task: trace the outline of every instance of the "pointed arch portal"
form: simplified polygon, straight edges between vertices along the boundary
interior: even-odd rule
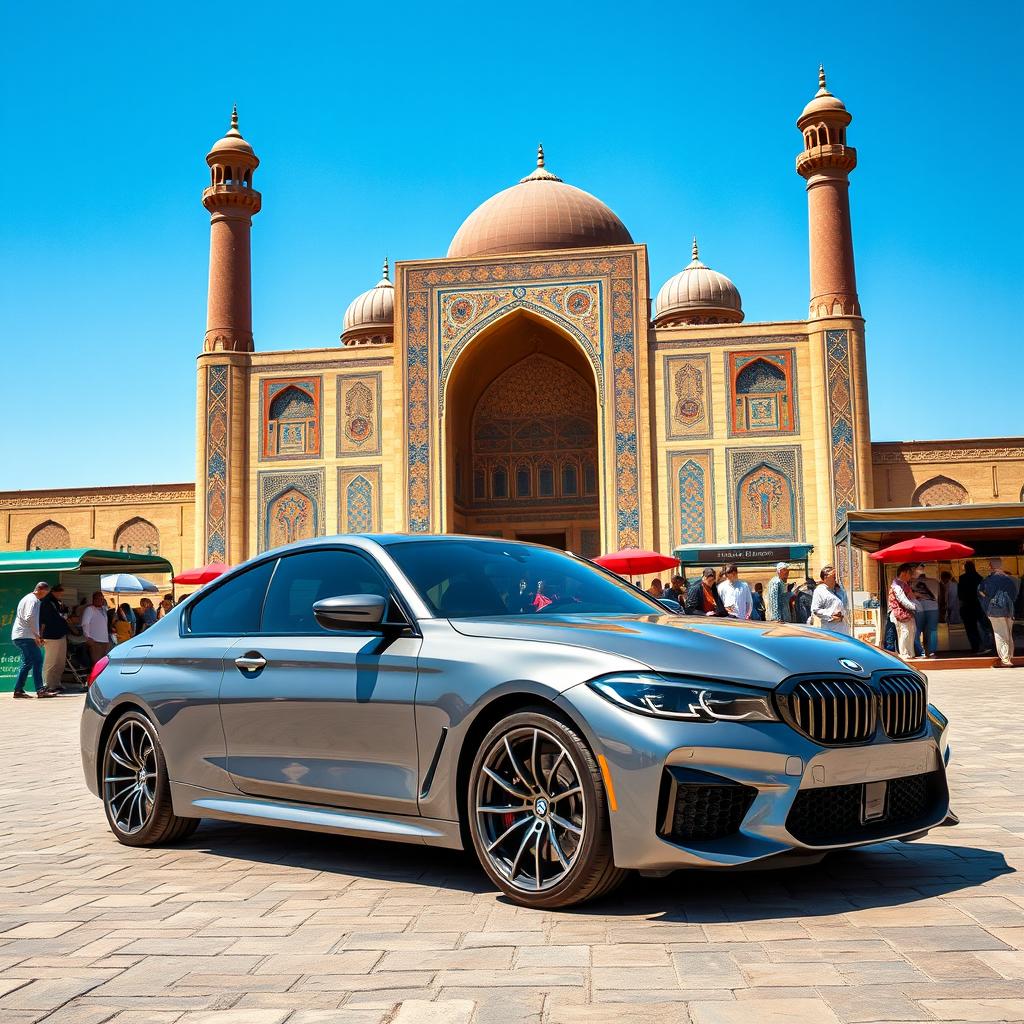
[[[576,342],[545,322],[524,314],[506,318],[474,340],[457,362],[447,383],[444,413],[446,442],[447,530],[535,541],[593,556],[600,553],[599,456],[599,423],[597,394],[592,366]]]

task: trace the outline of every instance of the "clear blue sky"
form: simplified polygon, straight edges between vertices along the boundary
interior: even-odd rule
[[[0,54],[0,137],[0,323],[5,369],[0,489],[194,479],[194,361],[204,334],[209,218],[200,203],[208,147],[226,130],[232,101],[262,162],[256,181],[265,201],[254,227],[254,326],[258,349],[337,345],[342,314],[352,296],[376,282],[381,260],[441,256],[462,219],[480,202],[530,171],[539,139],[556,174],[604,199],[649,249],[652,290],[687,262],[694,232],[706,263],[730,275],[741,290],[748,321],[801,318],[808,292],[805,194],[793,164],[801,142],[793,121],[815,90],[818,61],[855,117],[848,138],[860,153],[851,188],[859,289],[867,321],[873,436],[878,440],[1024,433],[1021,72],[1022,4],[695,5],[597,2],[585,5],[399,3],[359,4],[7,5]]]

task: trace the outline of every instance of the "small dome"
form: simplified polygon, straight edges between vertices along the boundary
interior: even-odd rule
[[[798,126],[805,118],[830,114],[840,114],[845,116],[847,120],[851,119],[843,102],[827,89],[824,67],[819,65],[819,88],[814,97],[805,107],[798,121]]]
[[[238,128],[238,120],[237,105],[232,110],[230,126],[228,132],[211,147],[210,155],[222,153],[243,153],[255,159],[255,154],[253,148],[242,136]]]
[[[478,207],[461,225],[448,250],[448,257],[465,257],[548,250],[596,247],[632,243],[631,235],[613,211],[593,195],[566,183],[545,168],[543,148],[538,146],[537,168],[517,184],[493,196]]]
[[[700,261],[697,241],[694,237],[691,263],[665,283],[658,293],[655,303],[655,321],[660,327],[685,324],[738,323],[744,319],[739,291],[728,277],[709,268]]]
[[[356,297],[348,306],[344,315],[341,339],[345,345],[390,341],[393,337],[394,309],[394,287],[389,278],[389,264],[385,257],[381,279],[375,286]]]

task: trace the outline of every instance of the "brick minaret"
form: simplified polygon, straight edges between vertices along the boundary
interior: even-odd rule
[[[214,145],[206,158],[211,172],[210,185],[203,191],[203,204],[212,216],[207,324],[204,347],[197,364],[197,425],[196,564],[209,562],[236,563],[248,557],[247,503],[249,406],[248,397],[249,369],[253,350],[250,241],[252,216],[261,209],[261,194],[252,187],[253,172],[260,163],[249,143],[240,135],[236,108],[227,134]]]
[[[823,66],[819,71],[819,90],[798,119],[797,126],[804,136],[804,149],[796,158],[796,170],[807,182],[809,221],[810,281],[810,315],[812,319],[831,316],[861,316],[861,311],[857,294],[850,214],[848,174],[857,164],[856,150],[846,145],[846,129],[852,118],[842,102],[828,91]]]
[[[206,158],[211,170],[211,184],[203,191],[203,204],[211,215],[211,236],[207,327],[203,351],[225,351],[248,352],[253,350],[250,237],[253,215],[261,209],[261,194],[252,187],[253,173],[260,163],[252,148],[239,132],[236,107],[232,113],[230,130],[212,148]]]

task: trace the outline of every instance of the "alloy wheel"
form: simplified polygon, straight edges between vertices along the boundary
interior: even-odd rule
[[[153,812],[157,779],[157,764],[154,743],[148,731],[139,721],[129,718],[116,727],[108,745],[104,771],[104,796],[110,819],[119,831],[126,835],[138,833],[146,824]]]
[[[582,848],[587,824],[583,790],[576,766],[565,744],[545,729],[530,726],[511,729],[496,739],[485,757],[477,781],[474,811],[485,854],[495,871],[517,890],[540,893],[560,883],[574,866]]]

